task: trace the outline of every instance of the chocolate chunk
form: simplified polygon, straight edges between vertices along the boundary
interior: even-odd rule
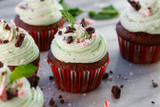
[[[61,98],[60,103],[63,104],[64,102],[63,98],[62,100]]]
[[[49,76],[49,80],[53,80],[55,78],[53,76]]]
[[[74,31],[75,29],[70,26],[67,26],[66,28],[66,32],[64,33],[74,33]]]
[[[4,40],[3,43],[5,44],[9,42],[8,40]]]
[[[152,85],[155,89],[156,88],[158,87],[158,83],[157,83],[153,81],[152,80]]]
[[[113,96],[115,99],[119,99],[121,95],[121,89],[117,86],[113,86],[111,91],[113,95]]]
[[[67,40],[67,44],[69,44],[73,42],[73,37],[72,36],[68,36]]]
[[[24,40],[25,36],[25,34],[21,33],[18,37],[16,43],[15,42],[15,47],[21,47],[22,44]]]
[[[137,2],[133,0],[128,0],[128,1],[135,10],[139,11],[141,8],[140,3],[139,5],[139,1]]]
[[[16,92],[11,92],[7,91],[7,95],[9,101],[10,100],[16,97],[17,97],[18,93],[18,90],[14,91]]]
[[[91,34],[95,33],[95,29],[91,27],[90,27],[85,30],[89,33],[87,34]]]
[[[40,78],[38,76],[34,75],[32,76],[27,78],[29,81],[31,85],[31,87],[35,87],[35,89],[38,85]]]
[[[17,33],[19,30],[18,26],[16,29]]]
[[[59,95],[59,98],[62,98],[62,95]]]
[[[62,35],[62,31],[59,31],[58,34],[61,35]]]
[[[81,22],[82,27],[86,27],[87,25],[84,18],[83,18]]]
[[[2,68],[4,66],[2,62],[0,62],[0,68]]]
[[[2,76],[4,76],[6,73],[7,72],[2,72]]]
[[[50,106],[53,106],[55,103],[52,97],[49,103]]]
[[[108,79],[109,75],[110,74],[106,73],[103,75],[103,79]]]
[[[153,104],[155,104],[155,102],[153,101],[150,102]]]
[[[7,23],[5,27],[6,30],[10,30],[11,29],[9,25]]]

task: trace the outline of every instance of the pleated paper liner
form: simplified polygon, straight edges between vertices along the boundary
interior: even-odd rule
[[[84,71],[73,71],[73,70],[57,68],[56,66],[51,64],[48,59],[47,61],[49,64],[51,68],[54,75],[55,81],[58,88],[64,91],[75,93],[82,93],[91,91],[98,87],[100,84],[105,71],[109,63],[109,59],[106,64],[101,67],[97,69]]]
[[[50,46],[55,34],[57,33],[58,29],[59,28],[56,28],[51,30],[45,31],[40,31],[42,32],[34,31],[29,31],[29,33],[33,38],[38,47],[40,51],[46,51],[50,49]],[[60,27],[63,28],[63,25]]]
[[[139,64],[149,64],[157,62],[159,59],[160,61],[160,46],[146,46],[133,43],[122,38],[118,35],[119,46],[120,48],[120,52],[123,58],[131,62]]]

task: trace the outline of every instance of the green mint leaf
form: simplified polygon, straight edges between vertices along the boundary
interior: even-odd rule
[[[74,9],[69,9],[68,12],[74,17],[75,17],[81,14],[82,12],[83,14],[83,10],[82,10],[78,8],[72,8]]]
[[[11,82],[13,82],[18,79],[24,77],[29,77],[33,75],[37,69],[37,67],[31,64],[26,64],[28,65],[21,65],[15,68],[16,69],[12,72],[11,77]]]
[[[60,0],[59,2],[65,11],[66,10],[72,9],[71,8],[68,4],[63,1],[65,0]]]
[[[99,19],[100,20],[111,19],[116,17],[120,14],[119,13],[111,4],[110,6],[108,6],[104,8],[100,11],[99,12],[91,11],[89,13],[90,18]]]
[[[73,29],[74,27],[75,21],[73,16],[66,10],[60,10],[62,14],[69,22],[71,25]]]

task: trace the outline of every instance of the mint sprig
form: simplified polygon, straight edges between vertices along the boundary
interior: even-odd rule
[[[73,16],[66,10],[60,10],[62,14],[69,22],[71,25],[73,29],[74,27],[75,21]]]
[[[28,64],[26,65],[21,65],[15,68],[11,75],[11,82],[13,82],[18,79],[24,77],[29,77],[33,75],[37,69],[37,67],[32,64]]]

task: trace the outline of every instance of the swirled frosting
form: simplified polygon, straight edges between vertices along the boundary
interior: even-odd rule
[[[17,14],[19,15],[21,20],[26,23],[30,25],[41,26],[41,25],[44,26],[50,25],[55,23],[61,19],[62,17],[62,15],[60,11],[58,11],[62,9],[62,6],[55,0],[25,0],[22,2],[18,5],[17,5],[15,9],[16,13]]]
[[[9,24],[8,24],[3,20],[1,18],[0,25],[0,42],[5,41],[9,41],[6,43],[0,43],[0,60],[4,62],[5,61],[7,62],[8,66],[17,66],[25,64],[28,64],[36,60],[39,56],[39,50],[31,36],[25,31],[23,29],[19,28],[18,28],[13,24],[15,23]],[[21,46],[19,47],[15,46],[18,40],[18,36],[22,34],[26,36],[25,37]]]
[[[74,25],[75,30],[73,31],[75,32],[65,33],[67,28],[60,29],[60,31],[55,35],[55,39],[52,42],[51,46],[51,50],[54,56],[54,57],[63,62],[78,63],[91,63],[96,62],[100,60],[105,56],[107,52],[107,48],[108,48],[106,43],[104,39],[101,34],[97,32],[92,34],[89,34],[85,31],[87,30],[80,25]],[[71,43],[67,43],[71,36],[73,40],[73,42]]]
[[[125,11],[121,16],[120,19],[121,23],[125,29],[126,29],[132,32],[143,32],[151,34],[160,34],[160,5],[159,0],[139,0],[139,4],[141,7],[142,8],[138,11],[137,11],[130,6],[130,8]]]
[[[1,101],[0,99],[0,107],[14,107],[12,106],[17,107],[43,107],[44,101],[43,94],[40,88],[38,87],[35,88],[31,88],[31,86],[29,82],[26,78],[23,78],[19,79],[12,83],[10,82],[11,72],[10,70],[6,65],[5,63],[4,65],[1,69],[0,67],[0,86],[4,86],[5,90],[8,92],[14,92],[16,89],[16,91],[18,94],[18,95],[11,99],[6,101]]]

